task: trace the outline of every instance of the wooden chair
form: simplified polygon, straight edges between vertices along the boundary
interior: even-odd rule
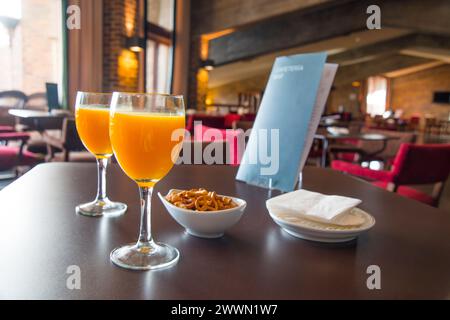
[[[35,110],[44,111],[48,111],[47,97],[45,92],[38,92],[28,95],[27,100],[27,101],[24,106],[24,109]]]
[[[16,119],[8,113],[8,109],[22,109],[27,101],[27,96],[23,92],[15,90],[11,90],[5,91],[0,92],[0,132],[11,132],[16,131],[14,127],[16,123]]]
[[[68,117],[63,120],[63,123],[60,137],[58,137],[48,131],[44,132],[44,140],[46,141],[48,150],[47,161],[62,161],[66,162],[70,161],[81,162],[88,162],[95,161],[95,157],[87,151],[78,135],[74,118]]]
[[[438,134],[438,136],[441,132],[441,127],[440,123],[436,117],[428,117],[426,118],[425,119],[425,134]]]
[[[9,90],[7,91],[1,91],[0,94],[1,105],[4,107],[7,106],[8,108],[21,109],[23,108],[28,99],[26,94],[21,91],[15,90]]]
[[[56,118],[43,119],[39,121],[38,126],[35,125],[38,123],[24,119],[19,122],[15,127],[20,131],[33,131],[30,139],[27,143],[27,147],[31,152],[42,154],[46,154],[48,149],[47,144],[45,140],[42,135],[43,131],[44,133],[43,127],[46,130],[58,130],[62,127],[63,117],[54,117]],[[29,95],[26,103],[24,109],[47,112],[49,110],[47,100],[47,96],[45,92],[32,93],[34,94]]]

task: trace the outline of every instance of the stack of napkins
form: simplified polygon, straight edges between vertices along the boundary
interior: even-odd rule
[[[348,128],[338,127],[328,127],[327,130],[330,134],[335,135],[345,135],[349,134],[349,130]]]
[[[331,196],[305,190],[296,190],[267,200],[266,205],[271,212],[277,213],[288,214],[321,223],[343,226],[357,226],[362,225],[365,221],[361,216],[357,215],[351,214],[352,209],[360,204],[362,200],[347,197],[331,195]]]

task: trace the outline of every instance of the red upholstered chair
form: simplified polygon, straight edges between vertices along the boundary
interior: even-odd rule
[[[187,131],[191,133],[193,133],[194,119],[194,115],[188,115],[186,121],[186,128],[185,126],[186,131]]]
[[[408,123],[408,129],[413,131],[418,130],[420,126],[420,122],[421,118],[420,115],[415,114],[411,116]]]
[[[4,125],[0,125],[0,133],[5,133],[14,132],[15,130],[13,126]]]
[[[42,161],[43,159],[37,155],[24,149],[25,144],[29,137],[28,133],[18,133],[14,132],[12,133],[0,133],[0,141],[6,145],[4,145],[0,146],[0,171],[4,171],[8,170],[15,169],[19,166],[31,166],[36,164]],[[20,146],[11,146],[6,144],[12,141],[16,141],[20,142]],[[16,171],[16,175],[18,173],[17,169]]]
[[[240,120],[243,121],[255,121],[256,117],[256,114],[254,113],[246,113],[242,115]]]
[[[211,127],[216,128],[226,129],[225,124],[225,116],[221,115],[200,114],[194,114],[193,117],[194,124],[195,126],[195,122],[201,122],[201,124]]]
[[[227,143],[229,150],[229,159],[231,165],[239,165],[244,151],[240,146],[240,141],[244,141],[243,138],[244,133],[243,130],[233,130],[229,129],[227,130],[214,128],[202,125],[196,125],[194,128],[194,140],[198,142],[198,141],[207,142],[218,142],[223,141]]]
[[[418,145],[406,143],[401,145],[399,150],[394,160],[391,171],[379,171],[361,167],[359,165],[337,160],[332,162],[332,168],[347,173],[365,178],[369,180],[374,180],[373,184],[402,195],[437,207],[443,188],[444,184],[448,177],[450,172],[450,144],[440,144]],[[431,195],[406,186],[409,185],[420,185],[423,184],[434,184],[434,188]]]
[[[225,117],[224,124],[225,128],[233,128],[234,123],[235,123],[241,119],[241,116],[237,114],[230,114],[232,113],[225,115]]]

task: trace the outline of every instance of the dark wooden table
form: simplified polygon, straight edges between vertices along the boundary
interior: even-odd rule
[[[28,126],[30,129],[42,132],[46,130],[57,129],[61,129],[62,125],[63,119],[69,115],[69,113],[62,112],[60,113],[53,113],[46,111],[37,110],[17,109],[11,109],[7,112],[11,115],[17,118],[21,124]]]
[[[200,186],[213,189],[222,194],[234,195],[247,200],[248,204],[244,217],[220,239],[210,240],[189,236],[166,212],[157,198],[153,198],[153,231],[157,240],[169,243],[180,250],[181,259],[175,267],[159,271],[137,272],[117,268],[109,260],[109,253],[114,247],[135,240],[138,232],[138,194],[136,185],[125,176],[118,167],[112,166],[108,178],[109,193],[112,199],[125,202],[129,205],[129,211],[120,218],[90,218],[76,215],[74,209],[77,204],[92,199],[96,188],[96,169],[94,164],[53,163],[38,166],[0,192],[0,298],[53,299],[112,299],[116,298],[145,299],[236,299],[397,298],[450,298],[450,214],[375,187],[364,182],[327,169],[305,168],[303,178],[304,188],[325,193],[357,197],[363,200],[361,207],[371,213],[377,220],[376,227],[352,243],[328,245],[297,239],[282,231],[270,218],[265,207],[269,191],[234,181],[236,168],[228,166],[178,166],[158,186],[157,191],[166,191],[171,188],[188,188]],[[381,290],[369,290],[366,285],[367,269],[371,264],[381,267]],[[66,288],[67,268],[72,265],[79,265],[81,272],[81,290],[70,290]]]

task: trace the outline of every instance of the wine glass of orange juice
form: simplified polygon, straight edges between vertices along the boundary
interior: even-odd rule
[[[110,114],[110,139],[115,156],[121,168],[139,187],[141,202],[140,234],[137,242],[114,249],[111,253],[110,258],[113,263],[124,268],[138,270],[145,270],[162,268],[172,266],[178,261],[179,253],[177,249],[165,244],[155,242],[152,237],[151,230],[151,200],[153,188],[171,169],[176,161],[181,149],[184,135],[185,115],[183,97],[170,95],[157,94],[124,93],[114,92],[112,98]]]
[[[116,216],[124,213],[128,207],[125,204],[109,200],[106,193],[106,170],[109,158],[113,155],[112,149],[109,137],[109,110],[111,98],[111,94],[103,93],[78,92],[76,99],[76,110],[75,114],[77,131],[85,147],[96,157],[98,170],[98,178],[97,195],[94,201],[78,205],[76,208],[77,213],[88,216],[100,216],[104,215],[111,216]]]

